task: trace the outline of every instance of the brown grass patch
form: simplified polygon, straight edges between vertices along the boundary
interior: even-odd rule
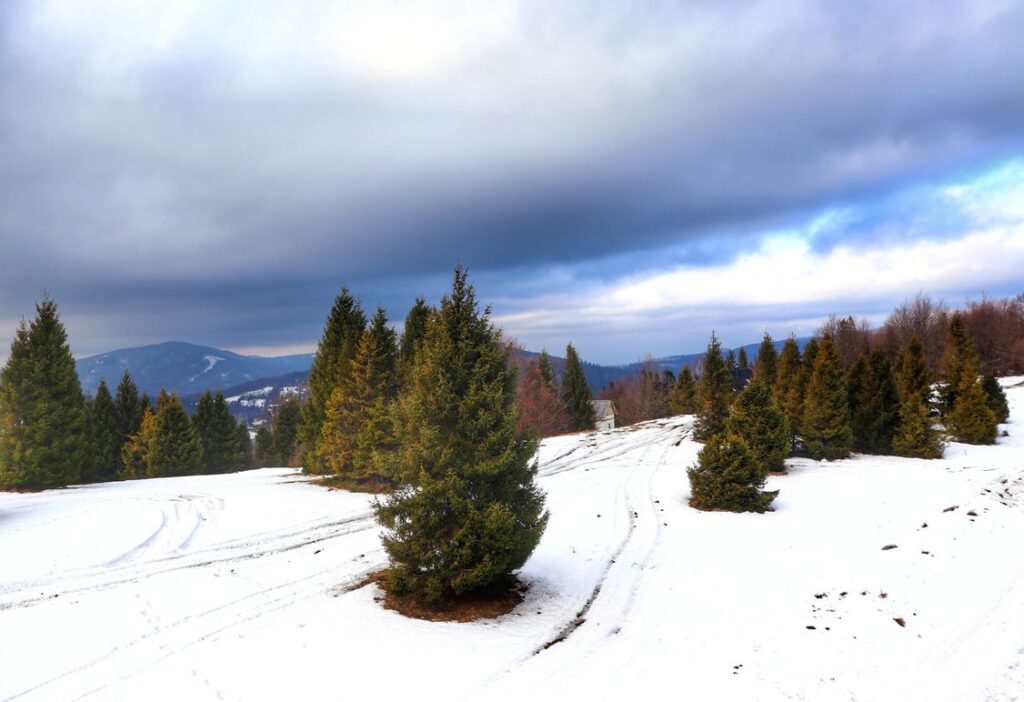
[[[355,480],[338,476],[324,476],[311,481],[314,484],[322,486],[332,490],[344,490],[352,492],[375,494],[385,494],[390,492],[395,488],[392,483],[378,478]]]
[[[386,608],[397,612],[407,617],[436,622],[469,622],[484,619],[493,619],[509,613],[524,600],[528,585],[513,576],[506,581],[486,589],[457,597],[448,602],[438,605],[425,602],[421,594],[399,596],[387,591],[387,577],[390,572],[386,569],[371,574],[363,584],[376,583],[383,593],[376,598]]]

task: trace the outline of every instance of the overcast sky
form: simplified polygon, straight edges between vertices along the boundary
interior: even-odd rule
[[[880,319],[901,300],[923,289],[956,304],[968,298],[1024,291],[1024,3],[1003,1],[709,2],[404,2],[5,0],[0,7],[0,339],[5,352],[16,324],[46,288],[58,300],[77,356],[172,339],[269,354],[310,350],[341,284],[351,286],[368,308],[383,303],[398,322],[418,294],[436,302],[460,260],[506,332],[531,348],[560,350],[572,339],[587,360],[614,363],[701,349],[714,326],[729,345],[758,341],[761,331],[806,333],[832,311]]]

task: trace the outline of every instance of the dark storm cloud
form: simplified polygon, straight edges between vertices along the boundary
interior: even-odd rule
[[[43,286],[83,321],[83,348],[96,351],[115,339],[147,341],[175,336],[225,345],[288,343],[313,339],[341,282],[354,286],[370,306],[381,301],[399,318],[415,294],[435,295],[455,260],[468,263],[498,300],[533,286],[615,277],[645,267],[712,264],[731,259],[760,232],[828,206],[879,197],[900,185],[970,170],[1024,149],[1024,10],[1016,3],[613,3],[598,5],[501,4],[508,26],[490,27],[484,17],[459,25],[466,8],[436,7],[440,28],[457,27],[438,47],[416,34],[390,36],[388,23],[401,22],[401,10],[375,24],[373,6],[338,26],[383,33],[366,55],[345,53],[353,36],[335,36],[312,3],[300,3],[286,25],[273,4],[253,3],[178,19],[167,6],[136,26],[101,2],[89,13],[69,2],[10,3],[0,13],[0,242],[0,318],[24,315]],[[858,235],[848,225],[815,239],[820,249]]]

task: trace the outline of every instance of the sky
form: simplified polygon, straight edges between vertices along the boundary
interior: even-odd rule
[[[728,346],[756,342],[763,332],[808,334],[832,312],[881,321],[894,305],[922,290],[955,306],[980,296],[1024,293],[1024,3],[1017,1],[709,2],[530,2],[242,1],[6,0],[0,10],[0,356],[45,289],[58,301],[76,356],[173,339],[268,355],[312,350],[340,286],[348,285],[369,309],[382,304],[398,324],[418,295],[436,303],[460,261],[505,334],[531,349],[561,350],[571,340],[587,361],[614,363],[701,350],[713,328]]]

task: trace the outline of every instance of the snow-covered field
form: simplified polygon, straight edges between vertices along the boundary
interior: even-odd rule
[[[849,700],[1008,700],[1024,698],[1024,386],[1008,389],[1013,419],[996,447],[949,446],[942,462],[866,457],[831,463],[790,460],[790,474],[770,479],[768,488],[781,490],[774,514],[700,513],[689,508],[685,469],[700,447],[687,439],[689,419],[677,418],[610,432],[562,437],[544,442],[539,461],[552,521],[522,575],[532,589],[516,611],[497,620],[465,624],[416,622],[381,608],[362,578],[385,563],[367,496],[323,490],[288,469],[269,469],[224,476],[147,480],[20,495],[0,493],[0,699],[246,700],[372,699],[546,699]]]

